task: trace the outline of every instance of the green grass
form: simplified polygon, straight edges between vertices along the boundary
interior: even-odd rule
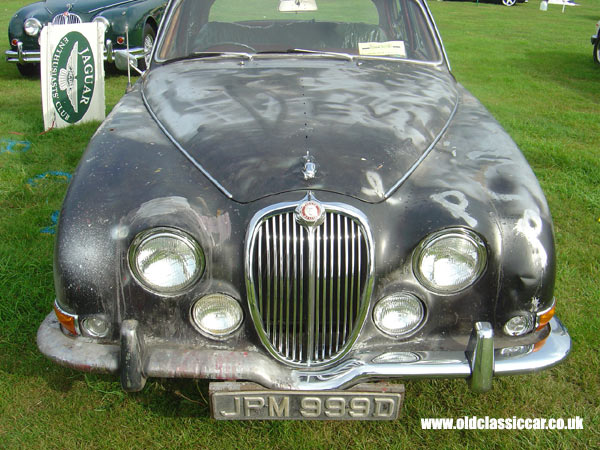
[[[600,257],[600,66],[594,66],[589,38],[600,15],[600,0],[581,0],[584,5],[565,9],[550,4],[548,12],[540,12],[538,1],[509,8],[484,3],[432,2],[431,7],[441,32],[457,79],[479,98],[517,141],[534,169],[547,196],[554,217],[558,257],[556,292],[559,316],[568,327],[573,339],[572,355],[566,363],[540,374],[496,379],[492,391],[484,395],[471,394],[463,380],[409,381],[402,417],[394,423],[217,423],[208,418],[207,382],[189,380],[151,380],[142,393],[124,394],[116,377],[83,374],[54,365],[38,352],[35,343],[36,328],[49,311],[54,297],[52,274],[53,235],[39,232],[52,225],[51,214],[59,209],[67,186],[63,179],[50,177],[31,186],[26,181],[46,171],[73,171],[97,123],[43,133],[39,80],[22,79],[13,65],[0,61],[0,138],[31,142],[29,151],[0,154],[0,447],[85,448],[243,448],[266,447],[327,448],[444,447],[487,448],[524,447],[551,448],[595,447],[600,441],[600,321],[598,312]],[[467,415],[501,417],[583,417],[584,431],[421,431],[421,417],[461,417]],[[108,111],[125,91],[126,77],[108,74],[106,87]],[[9,18],[26,0],[4,0],[0,6],[0,30],[6,30]]]

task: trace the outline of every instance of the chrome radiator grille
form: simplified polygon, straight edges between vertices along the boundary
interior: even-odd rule
[[[355,216],[346,211],[335,210],[328,204],[322,224],[315,226],[302,226],[296,220],[294,207],[264,214],[250,230],[246,258],[246,267],[251,310],[256,327],[269,351],[283,361],[302,366],[318,365],[334,359],[352,344],[364,320],[370,289],[372,256],[370,240],[366,226]]]
[[[80,23],[82,22],[81,18],[77,15],[72,13],[66,12],[55,16],[52,21],[52,24],[64,25],[65,24],[73,24]]]

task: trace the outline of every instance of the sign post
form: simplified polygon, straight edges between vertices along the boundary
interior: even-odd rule
[[[43,28],[40,41],[41,51],[41,84],[44,125],[45,129],[65,127],[73,124],[105,119],[105,103],[103,53],[104,27],[99,22],[64,25],[49,25]]]

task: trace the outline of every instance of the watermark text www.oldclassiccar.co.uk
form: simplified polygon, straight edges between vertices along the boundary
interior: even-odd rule
[[[483,417],[471,416],[467,416],[459,418],[421,418],[421,428],[425,430],[578,430],[583,429],[583,418],[578,416],[566,419],[562,418],[519,418],[515,416],[507,418],[494,418],[487,416]]]

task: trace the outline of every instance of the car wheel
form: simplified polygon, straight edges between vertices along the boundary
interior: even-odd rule
[[[143,41],[144,57],[140,60],[139,65],[140,70],[146,70],[150,63],[151,55],[152,51],[155,41],[156,36],[156,32],[153,27],[150,23],[146,23],[144,27],[143,34]]]
[[[517,0],[502,0],[502,4],[506,6],[511,6],[515,5],[516,1]]]
[[[598,38],[594,46],[594,61],[599,64],[600,64],[600,38]]]
[[[39,76],[40,74],[40,65],[37,63],[23,64],[17,63],[16,65],[18,70],[22,76],[27,77],[32,77]]]

